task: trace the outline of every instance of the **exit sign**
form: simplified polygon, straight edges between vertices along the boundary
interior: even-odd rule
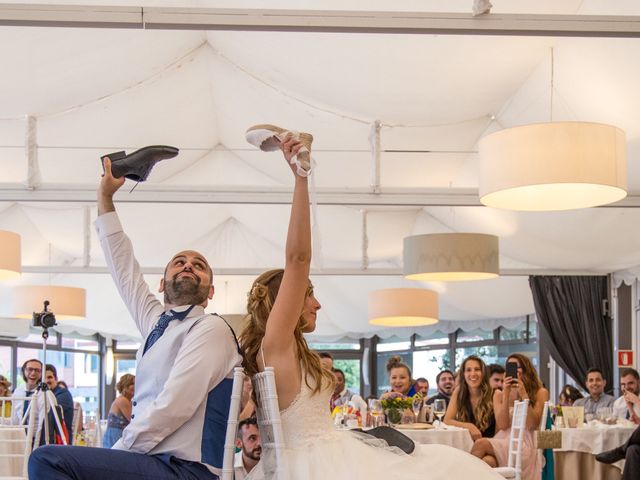
[[[618,367],[631,367],[633,364],[633,351],[631,350],[621,350],[619,351],[618,352]]]

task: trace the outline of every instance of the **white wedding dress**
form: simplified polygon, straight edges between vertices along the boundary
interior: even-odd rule
[[[389,447],[385,442],[366,435],[353,432],[336,430],[329,414],[329,400],[331,391],[326,390],[314,395],[303,379],[300,393],[288,407],[280,413],[286,446],[284,458],[285,462],[285,480],[388,480],[392,479],[423,480],[447,480],[451,479],[498,480],[503,478],[481,460],[461,450],[443,445],[417,445],[413,454],[408,455],[396,448]],[[262,459],[245,480],[264,479],[262,462],[273,462],[273,455],[263,450]]]

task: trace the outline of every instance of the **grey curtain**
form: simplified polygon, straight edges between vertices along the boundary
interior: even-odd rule
[[[549,351],[558,364],[577,382],[586,389],[585,381],[588,368],[596,367],[602,370],[607,381],[606,391],[611,390],[613,377],[611,320],[603,312],[604,301],[608,299],[606,276],[529,276],[529,282],[539,323],[546,333],[549,340]]]

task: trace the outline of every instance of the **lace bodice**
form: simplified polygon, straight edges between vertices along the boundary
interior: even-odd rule
[[[288,446],[298,446],[305,443],[337,434],[330,416],[329,405],[331,391],[326,388],[317,393],[313,394],[313,388],[308,387],[303,377],[301,384],[301,391],[287,408],[281,412],[281,418],[284,435]],[[313,379],[309,377],[309,384],[313,387]]]

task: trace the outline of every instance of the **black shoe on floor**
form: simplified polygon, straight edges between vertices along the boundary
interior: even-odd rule
[[[620,446],[613,449],[606,451],[600,453],[595,456],[596,460],[602,463],[608,464],[612,464],[618,461],[625,459],[625,453],[624,448]]]
[[[128,155],[123,151],[108,154],[101,157],[104,171],[104,157],[108,157],[111,161],[111,168],[112,174],[116,179],[124,176],[129,179],[139,182],[145,181],[150,173],[154,165],[159,161],[175,157],[179,151],[177,148],[170,146],[157,145],[142,148]]]

